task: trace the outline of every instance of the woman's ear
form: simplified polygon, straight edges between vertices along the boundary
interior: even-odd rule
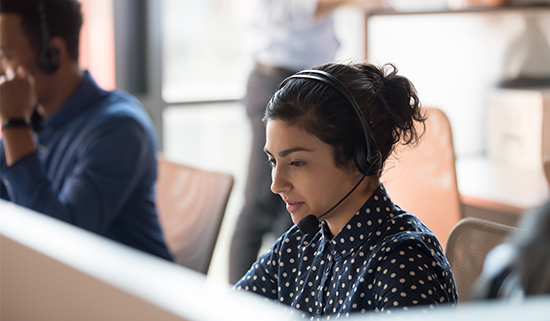
[[[359,170],[355,164],[355,162],[353,159],[349,161],[347,165],[348,171],[352,177],[362,177],[363,175]]]

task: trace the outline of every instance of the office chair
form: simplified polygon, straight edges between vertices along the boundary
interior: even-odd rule
[[[543,169],[544,171],[547,184],[550,186],[550,155],[543,157]]]
[[[466,217],[459,222],[450,233],[446,246],[445,254],[452,268],[459,296],[459,303],[470,301],[475,298],[476,283],[483,270],[486,257],[489,252],[498,245],[503,243],[514,233],[518,232],[518,228],[472,217]]]
[[[158,160],[158,179],[156,184],[157,206],[161,226],[163,230],[167,246],[174,256],[176,263],[205,274],[208,270],[214,250],[227,204],[234,182],[233,176],[229,174],[203,170],[170,161],[159,155]]]
[[[393,202],[405,210],[414,214],[436,235],[443,248],[451,230],[462,218],[456,174],[454,149],[450,122],[446,116],[441,110],[434,108],[424,108],[427,117],[425,131],[419,144],[411,146],[398,146],[386,162],[383,174],[381,179]]]

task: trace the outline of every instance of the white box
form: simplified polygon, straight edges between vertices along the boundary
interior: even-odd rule
[[[498,89],[489,94],[489,105],[487,117],[487,155],[493,161],[514,168],[529,170],[542,171],[543,165],[543,157],[550,154],[550,89]]]

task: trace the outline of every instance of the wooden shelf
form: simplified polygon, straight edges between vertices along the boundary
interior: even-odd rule
[[[490,7],[473,7],[468,9],[452,10],[451,9],[445,10],[418,10],[404,11],[388,9],[382,10],[378,10],[372,11],[367,13],[367,16],[394,15],[401,15],[424,14],[453,14],[474,13],[481,12],[479,13],[494,12],[523,12],[543,10],[550,10],[550,4],[539,4],[541,5],[512,6]]]

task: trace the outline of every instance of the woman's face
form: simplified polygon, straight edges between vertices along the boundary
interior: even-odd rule
[[[297,126],[291,125],[281,120],[272,119],[267,122],[265,151],[272,169],[272,182],[271,189],[273,193],[279,194],[286,204],[286,208],[291,215],[295,224],[307,215],[312,214],[319,216],[328,210],[350,191],[362,176],[358,172],[352,164],[346,167],[336,167],[331,146],[323,142],[316,137]],[[328,214],[326,218],[335,217],[341,212],[346,210],[346,204],[352,196]]]

